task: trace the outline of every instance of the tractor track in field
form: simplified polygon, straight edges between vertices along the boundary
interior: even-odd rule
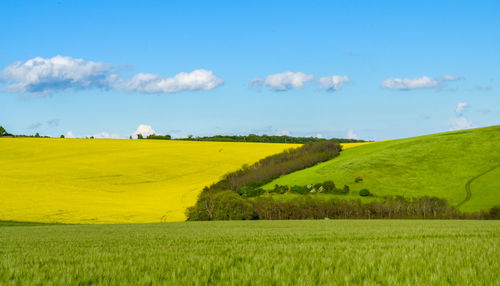
[[[466,195],[465,199],[463,201],[456,205],[456,207],[460,207],[461,206],[468,201],[469,201],[472,195],[471,188],[471,183],[475,180],[488,173],[494,170],[499,167],[500,167],[500,165],[497,165],[493,167],[473,177],[467,181],[465,185]]]

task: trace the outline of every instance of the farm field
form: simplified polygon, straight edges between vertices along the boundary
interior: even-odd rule
[[[346,148],[338,157],[307,169],[295,172],[277,179],[264,187],[270,189],[276,184],[283,185],[305,185],[319,183],[328,180],[333,180],[337,186],[350,185],[351,195],[359,198],[358,191],[365,188],[377,196],[400,195],[408,197],[433,196],[447,199],[454,205],[458,205],[462,211],[476,211],[489,208],[500,203],[500,144],[500,126],[489,127],[442,133],[403,139],[376,142],[351,148]],[[356,176],[360,176],[363,180],[357,183],[354,182]]]
[[[226,173],[270,155],[300,145],[284,144],[210,142],[149,140],[61,139],[35,138],[0,138],[0,220],[76,223],[136,223],[168,221],[181,221],[185,219],[184,210],[195,203],[197,196],[203,187],[216,181]]]
[[[378,220],[318,220],[314,221],[239,221],[117,225],[77,225],[0,227],[0,285],[30,284],[81,285],[191,285],[195,284],[254,285],[318,285],[322,284],[353,285],[499,285],[500,261],[500,221]]]

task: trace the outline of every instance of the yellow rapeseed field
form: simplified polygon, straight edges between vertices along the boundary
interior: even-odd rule
[[[359,146],[372,143],[374,142],[359,142],[357,143],[341,143],[342,149],[348,149],[350,148]]]
[[[195,203],[197,196],[204,186],[213,183],[226,173],[237,169],[243,164],[250,164],[264,157],[300,145],[282,144],[212,142],[203,142],[147,140],[65,139],[30,138],[0,138],[0,220],[75,223],[129,223],[171,221],[181,221],[185,219],[184,210]]]

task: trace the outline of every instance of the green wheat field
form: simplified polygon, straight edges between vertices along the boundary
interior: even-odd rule
[[[234,221],[120,225],[41,225],[3,222],[0,227],[0,285],[256,285],[395,285],[500,285],[500,221],[392,220],[318,220],[314,221]]]

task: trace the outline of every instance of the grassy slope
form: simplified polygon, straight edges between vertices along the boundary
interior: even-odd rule
[[[224,174],[238,168],[245,163],[252,163],[264,157],[298,145],[283,144],[206,142],[147,140],[113,140],[14,138],[0,138],[0,220],[44,222],[87,223],[158,222],[164,217],[169,221],[180,221],[185,219],[184,212],[185,208],[194,204],[197,196],[204,186],[218,180]]]
[[[500,271],[500,221],[445,221],[385,220],[375,221],[353,220],[319,220],[315,221],[242,221],[115,225],[96,225],[5,227],[0,230],[0,285],[39,285],[43,284],[68,285],[267,285],[497,285]]]
[[[355,195],[361,188],[367,188],[376,195],[393,195],[416,196],[428,195],[442,197],[448,199],[455,205],[461,203],[466,197],[465,184],[471,179],[500,164],[500,125],[491,127],[443,133],[403,139],[378,142],[344,150],[338,158],[282,177],[265,186],[270,189],[274,184],[287,185],[304,185],[332,179],[339,186],[348,184]],[[500,204],[500,172],[498,168],[478,178],[471,183],[471,199],[461,205],[461,209],[469,211],[479,210]],[[354,178],[358,175],[362,176],[364,180],[360,183],[354,183]]]

